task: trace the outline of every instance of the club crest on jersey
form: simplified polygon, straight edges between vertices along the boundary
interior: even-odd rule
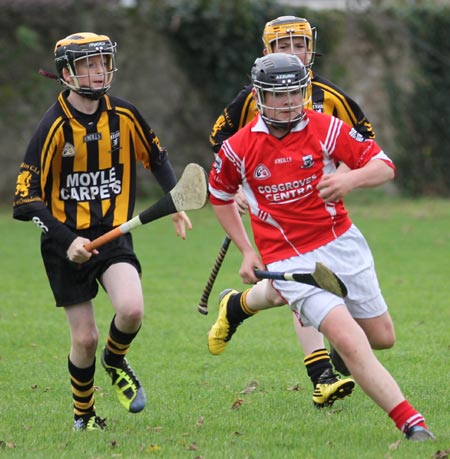
[[[268,178],[271,177],[271,174],[269,170],[265,165],[261,164],[259,164],[255,169],[253,175],[255,179],[259,180],[263,180]]]
[[[111,141],[111,151],[118,150],[120,147],[120,131],[117,130],[117,131],[111,133],[110,137]]]
[[[31,182],[32,176],[30,172],[28,171],[21,171],[21,172],[18,177],[16,185],[16,195],[22,197],[27,197],[29,193],[29,189]]]
[[[71,157],[75,156],[75,152],[76,153],[74,145],[68,142],[66,142],[63,149],[62,153],[62,157]]]
[[[307,155],[302,157],[303,163],[304,164],[300,167],[303,169],[311,168],[314,164],[313,156],[311,155]]]

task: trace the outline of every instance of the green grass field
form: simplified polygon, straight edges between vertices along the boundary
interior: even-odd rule
[[[397,379],[406,396],[424,415],[438,441],[419,444],[406,442],[389,418],[358,387],[351,397],[336,403],[332,408],[319,411],[312,407],[312,387],[303,366],[303,355],[297,343],[289,310],[282,308],[261,313],[241,326],[223,356],[212,356],[207,352],[206,335],[216,316],[218,292],[227,287],[243,288],[238,273],[240,254],[231,246],[211,296],[209,316],[198,314],[196,306],[224,236],[209,207],[190,214],[194,227],[185,242],[175,237],[169,219],[162,219],[134,231],[136,249],[143,266],[143,283],[146,300],[146,315],[143,327],[130,352],[129,359],[147,390],[148,407],[138,415],[126,413],[116,400],[106,374],[99,366],[96,379],[97,390],[96,405],[98,414],[107,418],[108,431],[72,433],[72,408],[67,366],[69,335],[64,312],[55,308],[44,272],[39,249],[39,232],[33,224],[12,221],[9,208],[0,212],[1,259],[0,344],[0,458],[91,459],[121,458],[208,459],[382,459],[446,458],[450,453],[450,262],[450,200],[405,201],[369,194],[347,204],[355,222],[365,234],[373,250],[381,285],[395,323],[398,341],[393,349],[377,352],[378,357]],[[104,293],[100,293],[95,303],[102,345],[113,313]],[[252,391],[245,391],[252,383],[257,387]]]

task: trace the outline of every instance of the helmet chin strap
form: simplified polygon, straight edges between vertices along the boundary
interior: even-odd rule
[[[106,93],[105,89],[94,90],[90,88],[86,87],[86,92],[83,91],[83,86],[76,91],[78,94],[91,100],[98,100]]]

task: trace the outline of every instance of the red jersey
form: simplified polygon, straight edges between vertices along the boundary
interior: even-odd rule
[[[353,128],[337,118],[307,109],[305,118],[283,138],[279,139],[270,134],[265,123],[259,116],[223,143],[212,168],[209,181],[210,201],[213,205],[230,204],[240,184],[248,202],[254,239],[264,263],[267,264],[311,251],[330,242],[348,230],[352,223],[342,201],[327,203],[321,198],[316,188],[323,175],[335,172],[337,162],[343,162],[352,169],[361,168],[373,158],[382,159],[394,169],[394,165],[390,159],[372,139],[366,139]]]

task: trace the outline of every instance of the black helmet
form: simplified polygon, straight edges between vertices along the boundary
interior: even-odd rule
[[[56,68],[60,83],[81,95],[85,96],[91,99],[98,99],[110,89],[114,72],[118,70],[115,65],[116,47],[116,43],[113,43],[108,36],[87,32],[83,32],[70,35],[56,43],[54,51]],[[90,75],[81,75],[77,74],[76,63],[78,60],[87,59],[94,56],[102,56],[103,62],[104,85],[100,88],[92,88],[89,86],[80,85],[79,78],[83,76],[85,77]],[[63,69],[67,69],[69,74],[72,79],[72,83],[67,82],[63,76]]]
[[[303,106],[307,105],[306,95],[310,80],[309,72],[299,58],[294,55],[282,53],[273,53],[256,59],[252,68],[251,75],[252,82],[256,92],[258,109],[263,119],[269,124],[280,127],[292,127],[304,118]],[[274,108],[266,105],[264,95],[268,92],[276,94],[297,92],[300,91],[302,95],[301,112],[295,116],[292,120],[286,121],[279,121],[267,116],[264,109],[272,109]],[[293,111],[298,110],[299,106],[288,107]]]

